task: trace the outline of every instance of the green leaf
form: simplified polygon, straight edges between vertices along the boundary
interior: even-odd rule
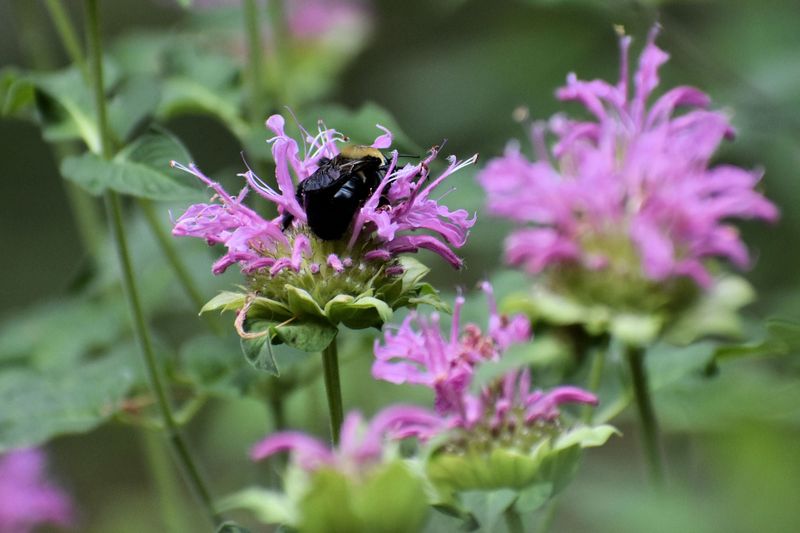
[[[13,318],[4,322],[0,328],[0,365],[18,360],[24,360],[28,366],[39,371],[55,371],[72,368],[75,363],[87,353],[102,353],[116,343],[120,334],[124,331],[127,318],[120,306],[111,307],[102,305],[85,298],[77,298],[60,301],[51,301],[20,312]]]
[[[790,320],[773,318],[768,320],[766,324],[767,334],[763,340],[744,344],[726,345],[716,348],[706,368],[706,373],[711,374],[716,371],[718,362],[725,360],[748,357],[770,357],[790,354],[800,352],[800,324]]]
[[[44,125],[44,135],[46,139],[53,140],[81,138],[92,152],[100,153],[99,133],[96,124],[93,96],[79,69],[74,66],[57,72],[35,72],[25,77],[36,88],[36,102],[40,117]],[[105,91],[116,85],[119,79],[119,69],[110,61],[103,61]]]
[[[66,158],[61,165],[61,171],[64,176],[93,194],[98,195],[109,189],[125,194],[156,200],[196,200],[203,197],[202,189],[189,175],[170,168],[163,164],[168,156],[188,158],[186,150],[176,138],[162,130],[148,132],[135,141],[111,161],[107,161],[91,153]]]
[[[371,145],[378,136],[385,133],[376,127],[377,123],[387,128],[392,132],[394,138],[392,148],[404,152],[409,152],[415,154],[422,154],[423,150],[404,133],[397,122],[389,112],[373,102],[367,102],[354,111],[339,105],[329,105],[313,108],[301,116],[303,125],[316,124],[318,120],[322,120],[328,128],[333,128],[346,135],[356,144]]]
[[[218,502],[216,506],[221,513],[234,510],[246,510],[252,512],[258,520],[266,524],[295,524],[297,519],[297,511],[293,501],[286,495],[275,491],[254,487],[250,487],[225,497]]]
[[[452,311],[448,303],[442,300],[437,290],[430,284],[426,282],[417,283],[416,289],[417,295],[409,298],[408,300],[408,304],[413,306],[424,305],[429,305],[439,311],[450,314]]]
[[[202,308],[200,312],[201,314],[212,310],[229,311],[237,311],[243,307],[247,299],[247,295],[245,294],[228,291],[222,291],[206,303]]]
[[[293,316],[288,307],[282,303],[265,297],[256,297],[252,302],[248,312],[248,316],[258,318],[275,321],[283,321]]]
[[[39,445],[57,435],[86,432],[98,426],[119,410],[136,376],[131,354],[121,351],[114,355],[85,363],[79,366],[57,372],[42,373],[26,370],[11,369],[0,373],[0,433],[0,452],[15,448]]]
[[[626,344],[634,346],[645,346],[653,342],[660,332],[662,327],[662,320],[660,316],[652,314],[640,314],[620,313],[612,316],[609,326],[609,331],[613,336]]]
[[[246,320],[244,326],[246,333],[264,333],[256,338],[241,338],[240,343],[242,351],[249,363],[258,370],[265,371],[273,375],[278,376],[279,372],[272,349],[272,344],[270,341],[270,333],[273,324],[269,321],[257,320]]]
[[[251,127],[240,117],[239,110],[240,95],[232,90],[224,91],[214,90],[195,79],[187,78],[171,78],[166,81],[163,90],[158,116],[163,119],[167,119],[184,114],[208,114],[217,118],[238,138],[242,141],[248,139],[251,134]]]
[[[16,114],[33,104],[35,96],[34,86],[16,69],[11,67],[0,70],[0,114],[7,116]]]
[[[154,78],[139,76],[126,79],[108,104],[108,116],[109,126],[121,143],[125,143],[139,126],[144,123],[147,118],[155,114],[160,98],[160,87]],[[171,159],[182,160],[176,154]]]
[[[194,389],[204,393],[222,397],[240,397],[247,393],[259,377],[252,367],[244,362],[240,354],[240,348],[234,337],[230,336],[223,338],[211,335],[196,335],[182,345],[179,354],[179,366],[177,370],[178,376],[182,381],[188,381]]]
[[[766,325],[769,335],[773,338],[779,341],[784,342],[789,350],[795,350],[800,349],[800,322],[792,320],[774,317],[767,320]]]
[[[250,530],[238,525],[234,522],[230,521],[226,521],[219,526],[216,530],[216,533],[250,533]]]
[[[476,519],[480,526],[479,531],[487,532],[493,532],[498,530],[503,519],[503,513],[512,505],[518,496],[518,491],[510,489],[498,489],[494,490],[469,491],[462,493],[461,498],[464,508],[468,510]]]
[[[400,264],[403,269],[403,273],[401,277],[402,289],[403,293],[410,291],[419,285],[424,277],[430,272],[430,268],[414,258],[406,255],[400,258]]]
[[[161,127],[153,126],[118,154],[117,159],[143,164],[153,169],[162,171],[172,176],[179,176],[183,178],[187,174],[171,169],[171,160],[187,162],[191,161],[192,157],[185,145],[169,131]],[[192,177],[192,184],[196,183]]]
[[[274,326],[270,330],[277,341],[282,342],[294,348],[307,352],[318,352],[323,350],[333,341],[338,331],[336,327],[326,322],[311,320],[305,320],[287,324]]]
[[[700,338],[713,335],[736,338],[742,335],[742,325],[738,310],[753,301],[755,297],[755,291],[743,277],[730,275],[720,278],[716,279],[712,287],[700,295],[694,305],[680,314],[664,336],[672,343],[686,345]]]
[[[555,441],[553,448],[555,450],[561,450],[576,445],[582,448],[602,446],[613,435],[622,435],[615,427],[605,424],[595,426],[580,426],[573,428],[559,436]]]
[[[54,137],[47,129],[55,126],[54,131],[73,131],[75,135],[68,135],[67,138],[76,136],[81,138],[92,152],[99,153],[100,149],[100,142],[91,95],[78,68],[74,67],[60,72],[33,75],[28,78],[37,90],[37,106],[45,127],[45,137],[50,139]],[[69,122],[70,128],[64,128],[64,121]]]
[[[547,482],[543,483],[536,483],[520,491],[519,496],[514,505],[517,511],[521,514],[529,514],[534,512],[539,509],[549,500],[553,493],[553,487],[552,483]]]

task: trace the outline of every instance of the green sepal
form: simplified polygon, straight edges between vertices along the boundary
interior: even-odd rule
[[[673,322],[665,332],[665,338],[674,344],[687,345],[703,337],[714,336],[737,338],[742,335],[743,325],[738,310],[755,300],[755,292],[751,285],[742,277],[734,275],[727,275],[715,279],[713,285],[701,294],[692,305],[678,314]]]
[[[379,288],[377,296],[386,301],[391,302],[394,309],[400,306],[394,303],[415,290],[422,279],[429,273],[430,269],[419,261],[411,257],[405,256],[401,256],[398,261],[404,272],[391,282],[383,285]]]
[[[326,303],[324,312],[329,321],[335,324],[341,323],[352,329],[363,329],[371,327],[379,328],[385,323],[391,320],[393,314],[392,310],[386,302],[377,298],[369,296],[360,296],[355,298],[348,295],[338,295]]]
[[[216,503],[216,508],[221,512],[243,509],[251,512],[257,520],[266,524],[285,524],[294,525],[297,521],[297,509],[289,495],[280,492],[254,487],[249,487],[223,498]]]
[[[288,306],[294,316],[301,318],[307,316],[324,319],[326,319],[325,312],[311,295],[306,290],[287,284],[284,286]]]
[[[248,317],[257,318],[274,321],[285,321],[292,317],[291,310],[284,304],[275,300],[259,296],[253,299],[248,310]]]
[[[504,488],[521,490],[535,483],[552,483],[554,492],[560,490],[570,478],[580,456],[580,449],[602,445],[613,435],[618,433],[616,429],[608,425],[593,426],[578,426],[554,438],[544,437],[526,453],[514,448],[495,448],[488,452],[469,451],[462,454],[450,454],[441,449],[432,453],[427,461],[426,470],[429,479],[444,497],[443,501],[448,501],[447,494],[472,490],[492,490]]]
[[[222,291],[206,303],[200,310],[200,314],[210,311],[219,310],[222,312],[227,311],[237,311],[245,305],[247,298],[246,294],[229,291]]]
[[[425,305],[429,305],[435,309],[446,313],[451,314],[452,310],[449,304],[441,299],[437,290],[430,284],[426,282],[422,282],[417,284],[413,292],[417,295],[408,298],[407,304],[412,306]]]
[[[471,453],[457,455],[442,452],[433,454],[429,460],[427,467],[428,477],[434,485],[449,492],[456,492],[472,490],[489,490],[503,488],[523,488],[534,481],[544,458],[551,451],[550,441],[545,438],[526,454],[513,449],[495,448],[487,454]]]
[[[299,530],[311,533],[337,531],[357,533],[368,533],[377,531],[389,533],[402,533],[420,530],[428,510],[427,500],[422,479],[416,475],[400,460],[394,460],[371,471],[364,480],[358,481],[338,470],[322,469],[312,474],[307,491],[298,505],[300,517]]]

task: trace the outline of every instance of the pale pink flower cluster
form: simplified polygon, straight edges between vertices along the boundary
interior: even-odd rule
[[[74,519],[71,501],[64,491],[48,480],[46,476],[46,457],[43,451],[36,449],[18,449],[0,456],[0,533],[27,533],[44,524],[56,525],[65,527],[71,525]]]
[[[554,421],[559,415],[558,406],[563,403],[573,402],[594,404],[597,400],[594,395],[576,387],[562,386],[547,392],[531,389],[530,373],[527,369],[509,372],[497,382],[483,387],[476,393],[470,390],[477,365],[483,362],[498,361],[509,346],[530,340],[530,323],[521,314],[510,318],[498,314],[489,283],[485,283],[481,286],[488,296],[490,315],[485,335],[476,324],[459,325],[459,316],[464,300],[461,296],[456,299],[452,325],[448,336],[442,335],[437,314],[427,319],[413,311],[396,332],[386,331],[382,346],[376,340],[373,376],[396,384],[411,383],[427,386],[435,392],[436,412],[441,418],[428,424],[417,423],[407,432],[425,440],[443,431],[456,428],[471,429],[481,424],[495,430],[511,424],[534,424]]]
[[[712,281],[705,260],[716,257],[725,258],[742,268],[748,264],[748,252],[729,220],[733,218],[753,218],[774,221],[778,215],[776,208],[755,189],[763,173],[726,164],[711,165],[711,159],[721,141],[733,134],[727,115],[709,109],[709,97],[694,87],[680,86],[667,91],[648,106],[648,101],[659,83],[658,70],[670,57],[654,43],[658,27],[651,32],[633,78],[633,92],[629,94],[628,54],[631,37],[620,37],[622,72],[616,86],[601,80],[583,81],[570,73],[566,85],[556,92],[560,100],[581,102],[593,119],[575,120],[556,114],[547,125],[533,124],[532,137],[536,160],[530,161],[513,142],[502,157],[492,160],[477,178],[488,194],[488,212],[521,224],[506,240],[506,260],[534,274],[559,264],[576,264],[591,270],[610,268],[639,270],[644,277],[658,281],[686,275],[704,287]],[[548,147],[547,133],[554,135],[555,143]],[[631,269],[625,264],[633,254],[635,263]]]

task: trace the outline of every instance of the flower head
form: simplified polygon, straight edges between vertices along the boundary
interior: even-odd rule
[[[477,178],[487,192],[489,211],[523,225],[506,240],[506,261],[535,274],[561,265],[563,271],[586,270],[615,277],[634,284],[662,283],[679,278],[690,279],[703,288],[712,282],[707,263],[710,258],[726,258],[741,268],[748,264],[748,254],[730,218],[777,219],[777,209],[754,189],[763,174],[731,165],[711,165],[710,160],[721,141],[733,134],[726,114],[708,109],[709,96],[690,86],[670,89],[648,106],[648,101],[659,83],[658,70],[669,56],[654,43],[659,27],[652,29],[633,79],[633,91],[629,91],[628,52],[631,37],[621,36],[622,73],[616,86],[601,80],[582,81],[570,73],[566,86],[556,91],[559,100],[576,100],[593,116],[589,121],[574,120],[561,115],[554,116],[547,125],[535,124],[531,131],[537,159],[530,162],[513,143],[502,157],[492,160]],[[556,138],[552,147],[547,148],[547,132]],[[675,114],[680,107],[688,111]]]
[[[172,164],[198,177],[215,192],[212,202],[190,206],[174,225],[173,235],[199,237],[211,244],[223,244],[227,251],[212,267],[217,275],[236,263],[247,277],[249,294],[276,302],[272,309],[283,307],[287,312],[274,318],[287,319],[309,313],[309,306],[294,305],[300,300],[314,302],[312,314],[336,324],[354,313],[358,303],[363,308],[376,307],[378,301],[385,302],[376,314],[384,316],[384,308],[396,308],[415,296],[425,269],[416,263],[405,260],[400,255],[426,249],[435,252],[457,269],[463,262],[451,249],[463,246],[475,219],[463,210],[452,211],[432,197],[433,191],[444,179],[475,160],[458,161],[449,157],[449,166],[437,177],[431,177],[429,166],[439,153],[435,147],[420,164],[399,166],[397,151],[387,162],[383,178],[356,210],[349,228],[340,240],[320,240],[308,226],[306,214],[296,195],[297,186],[314,175],[323,161],[336,157],[345,138],[336,131],[321,125],[314,136],[304,130],[303,149],[285,132],[283,116],[272,115],[266,125],[276,134],[270,141],[276,167],[277,189],[270,186],[251,170],[241,174],[247,184],[237,196],[232,196],[193,165]],[[275,219],[265,219],[243,203],[250,189],[275,204],[279,214]],[[392,133],[378,125],[382,132],[370,147],[378,150],[390,148]],[[294,298],[287,297],[287,286],[303,294]],[[380,325],[381,321],[368,320],[359,327]],[[282,228],[291,219],[290,227]]]
[[[69,526],[73,520],[73,512],[69,499],[63,491],[45,479],[45,454],[39,449],[19,449],[0,456],[0,531],[10,533],[23,533],[31,531],[39,525],[47,523],[62,526]]]
[[[428,438],[442,430],[461,429],[474,436],[479,427],[485,429],[488,435],[496,435],[504,428],[512,432],[544,423],[551,423],[559,417],[558,405],[565,402],[596,403],[594,395],[573,387],[560,387],[547,393],[532,390],[529,370],[510,372],[497,381],[481,388],[477,394],[470,391],[476,367],[482,362],[497,361],[512,344],[524,342],[530,339],[530,324],[525,317],[518,315],[509,318],[497,312],[491,286],[484,282],[481,287],[488,295],[490,315],[487,330],[484,334],[476,324],[459,325],[459,315],[465,299],[460,296],[456,298],[451,329],[447,337],[442,335],[436,313],[429,320],[415,312],[411,313],[396,332],[386,331],[383,346],[376,341],[375,351],[376,359],[372,371],[374,377],[396,383],[412,383],[427,386],[436,393],[435,407],[442,420],[437,424],[417,424],[415,430],[406,432],[422,438]]]
[[[482,286],[489,296],[490,319],[486,334],[472,323],[460,328],[458,313],[464,302],[460,296],[456,301],[453,325],[448,338],[441,335],[437,316],[427,320],[413,313],[395,333],[387,332],[382,346],[376,344],[373,376],[395,383],[413,383],[427,386],[435,392],[436,417],[416,417],[413,421],[398,420],[396,435],[411,436],[435,443],[436,448],[428,465],[428,474],[435,483],[454,489],[466,489],[526,486],[540,474],[542,461],[573,445],[589,446],[602,443],[614,430],[606,426],[582,428],[598,438],[593,441],[571,438],[561,423],[559,406],[566,403],[597,404],[594,394],[572,386],[562,386],[546,392],[532,388],[530,370],[512,370],[494,381],[479,387],[473,383],[477,364],[488,361],[498,361],[510,345],[530,339],[529,322],[521,316],[507,318],[497,313],[488,282]]]
[[[419,531],[428,509],[424,480],[417,471],[398,455],[397,448],[390,441],[404,437],[404,429],[429,424],[438,418],[417,406],[390,406],[377,414],[367,426],[358,412],[348,414],[342,427],[340,445],[334,449],[314,437],[295,431],[282,432],[271,435],[253,447],[251,457],[258,461],[282,451],[291,452],[291,463],[284,479],[283,493],[276,496],[273,492],[274,503],[263,505],[258,515],[268,523],[281,523],[302,531]],[[385,490],[391,487],[392,495],[386,498]],[[248,505],[252,505],[252,498],[246,498]],[[234,498],[231,507],[238,506]]]

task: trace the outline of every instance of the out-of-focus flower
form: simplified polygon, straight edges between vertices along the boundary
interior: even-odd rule
[[[475,366],[482,361],[496,361],[511,344],[527,341],[530,337],[530,325],[528,320],[520,315],[509,318],[498,314],[490,285],[486,282],[482,286],[489,299],[490,315],[486,334],[475,324],[460,325],[460,313],[465,301],[461,295],[455,299],[450,336],[442,336],[438,312],[429,318],[412,310],[395,333],[390,330],[386,332],[383,345],[376,339],[374,350],[376,358],[372,371],[374,377],[398,384],[409,383],[424,385],[436,391],[436,411],[443,415],[456,411],[463,411],[464,394],[470,383]]]
[[[366,3],[359,0],[293,0],[286,3],[286,21],[291,37],[301,40],[313,40],[320,39],[331,33],[362,33],[369,22],[370,16],[369,7]],[[192,0],[192,8],[204,10],[226,8],[241,8],[242,0]]]
[[[593,394],[573,386],[562,386],[547,392],[532,389],[530,372],[526,369],[510,371],[497,380],[481,387],[475,392],[473,382],[476,366],[482,362],[497,361],[511,344],[525,341],[530,337],[529,322],[521,316],[506,318],[497,313],[489,284],[482,287],[489,295],[490,318],[487,334],[471,323],[460,330],[458,312],[464,303],[461,297],[456,300],[453,325],[448,340],[441,335],[437,317],[427,320],[417,315],[410,316],[396,333],[387,332],[382,346],[376,345],[376,361],[373,367],[373,376],[396,383],[417,383],[433,389],[436,395],[436,411],[441,418],[417,419],[407,425],[401,420],[397,425],[399,434],[434,442],[437,448],[428,463],[428,473],[433,481],[450,491],[504,487],[521,488],[540,478],[543,461],[573,446],[589,446],[602,444],[614,430],[607,426],[576,428],[577,433],[565,429],[560,420],[559,405],[567,403],[597,404]]]
[[[367,426],[358,412],[349,413],[342,427],[340,445],[334,449],[314,437],[294,431],[272,434],[252,448],[251,458],[261,460],[281,451],[290,451],[291,457],[290,466],[284,478],[284,492],[260,491],[247,491],[223,501],[222,508],[248,507],[268,523],[280,523],[305,531],[349,531],[366,533],[372,531],[419,531],[428,509],[424,480],[406,461],[400,458],[392,441],[404,437],[403,428],[434,424],[439,418],[420,408],[411,406],[392,406],[378,413]]]
[[[342,426],[339,446],[333,450],[320,440],[302,433],[293,431],[280,432],[270,435],[252,448],[251,455],[252,459],[261,460],[281,451],[291,451],[293,461],[307,472],[313,472],[325,468],[334,469],[352,476],[362,476],[382,461],[386,452],[384,444],[389,441],[409,436],[409,428],[426,427],[439,423],[440,418],[419,407],[398,405],[389,407],[378,413],[366,428],[361,414],[353,411],[347,415]]]
[[[280,64],[280,69],[269,69],[265,74],[265,82],[282,87],[288,100],[280,103],[294,105],[317,100],[334,88],[336,79],[368,42],[373,28],[374,14],[371,3],[361,0],[293,0],[276,2],[267,9],[263,9],[263,3],[259,3],[258,15],[261,22],[260,35],[265,55]],[[193,0],[191,8],[194,16],[189,18],[188,37],[196,39],[195,47],[213,52],[224,51],[226,58],[238,58],[239,62],[245,62],[249,49],[245,34],[242,30],[242,0]]]
[[[236,196],[230,195],[193,165],[173,164],[199,178],[216,192],[212,203],[192,205],[174,224],[173,235],[204,238],[209,244],[223,244],[228,251],[213,265],[213,272],[218,275],[237,262],[247,278],[248,294],[229,293],[209,303],[208,308],[239,309],[242,320],[250,309],[259,310],[260,317],[276,321],[297,320],[306,317],[356,328],[379,326],[400,306],[434,300],[432,288],[419,281],[428,270],[419,263],[400,255],[426,249],[438,254],[454,267],[459,268],[463,262],[451,249],[463,246],[475,219],[463,210],[452,211],[432,198],[432,192],[443,180],[464,166],[475,162],[475,157],[462,162],[450,157],[448,167],[437,177],[430,177],[429,165],[439,152],[435,147],[420,164],[398,167],[396,150],[389,162],[383,179],[354,215],[350,228],[340,240],[321,240],[308,228],[306,213],[296,197],[296,185],[313,175],[323,158],[333,159],[339,152],[338,144],[344,141],[342,134],[321,125],[316,135],[306,134],[302,153],[297,142],[286,134],[282,117],[274,114],[266,123],[276,136],[270,140],[276,167],[277,191],[249,170],[242,175],[249,184]],[[274,220],[265,219],[243,203],[250,189],[277,205],[279,214]],[[371,146],[376,149],[388,149],[392,140],[391,132],[382,127],[383,132]],[[281,223],[284,213],[293,216],[293,223],[283,232]]]
[[[67,527],[73,523],[73,512],[70,500],[61,489],[46,479],[46,458],[43,451],[36,449],[19,449],[0,456],[0,533],[26,533],[43,524],[50,524]]]
[[[287,21],[291,34],[298,39],[318,39],[329,34],[348,34],[356,33],[360,35],[364,34],[371,18],[368,5],[364,2],[356,0],[301,0],[288,3]]]
[[[711,279],[703,260],[710,257],[725,257],[741,267],[748,265],[748,254],[735,229],[727,221],[732,218],[777,219],[776,208],[753,188],[763,173],[728,165],[710,166],[711,157],[722,139],[733,134],[726,114],[708,109],[709,97],[693,87],[679,87],[669,90],[648,107],[647,101],[659,83],[658,70],[669,56],[654,44],[657,28],[651,32],[634,79],[635,92],[629,97],[627,60],[630,37],[621,37],[622,69],[620,81],[614,86],[601,80],[581,81],[572,73],[557,94],[560,100],[575,100],[583,104],[596,120],[579,122],[557,114],[547,127],[536,123],[532,133],[538,160],[531,162],[513,144],[503,157],[492,160],[478,178],[488,194],[489,211],[528,226],[515,231],[506,242],[507,261],[534,274],[556,264],[577,264],[590,270],[615,269],[626,275],[639,274],[658,282],[674,276],[689,276],[701,285],[708,285]],[[547,149],[545,135],[548,130],[557,137],[551,150]],[[687,107],[688,112],[675,116],[676,108]]]
[[[536,123],[531,131],[536,160],[530,161],[513,142],[503,156],[492,160],[477,178],[488,194],[488,211],[521,224],[506,240],[506,261],[533,274],[543,273],[550,287],[586,302],[600,302],[637,312],[648,298],[655,308],[691,294],[693,285],[711,287],[710,259],[725,258],[740,267],[748,266],[748,253],[730,219],[735,218],[777,219],[777,208],[754,189],[763,173],[725,164],[712,165],[710,161],[721,140],[733,136],[727,115],[709,109],[709,96],[692,87],[673,87],[648,106],[648,101],[659,83],[658,70],[669,56],[654,43],[658,30],[656,26],[651,32],[633,78],[634,90],[629,94],[628,54],[631,37],[620,37],[622,73],[616,86],[601,80],[582,81],[570,73],[566,86],[557,91],[558,99],[579,101],[594,118],[585,122],[556,114],[547,125]],[[555,143],[548,147],[547,133],[554,135]]]

